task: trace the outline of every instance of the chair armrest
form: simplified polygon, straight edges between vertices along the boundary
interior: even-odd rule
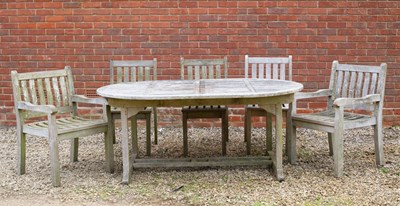
[[[96,98],[89,98],[83,95],[73,95],[72,97],[72,101],[75,102],[83,103],[94,104],[104,105],[108,105],[108,103],[106,99],[102,97]]]
[[[377,94],[373,94],[360,98],[339,98],[337,99],[333,102],[334,106],[342,107],[343,106],[355,105],[372,103],[381,101],[381,95]]]
[[[329,89],[323,89],[313,92],[299,92],[295,93],[295,99],[303,99],[312,98],[323,97],[330,96],[332,95],[332,91]]]
[[[20,101],[17,104],[17,108],[23,110],[27,110],[32,111],[45,113],[50,114],[56,113],[58,111],[56,107],[53,105],[36,105],[28,102]]]

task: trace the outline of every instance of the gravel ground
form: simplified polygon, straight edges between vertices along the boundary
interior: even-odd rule
[[[122,160],[120,146],[120,134],[117,130],[117,141],[115,148],[116,172],[112,174],[106,173],[103,167],[104,159],[102,138],[82,138],[79,157],[80,162],[69,163],[69,141],[62,141],[60,151],[62,170],[61,176],[62,186],[57,188],[51,187],[48,145],[45,139],[31,136],[27,137],[27,170],[25,175],[20,176],[16,175],[16,141],[14,128],[0,128],[0,193],[1,205],[120,205],[124,204],[139,205],[308,205],[400,205],[400,126],[384,129],[384,144],[386,164],[383,168],[375,168],[375,162],[372,129],[351,130],[345,133],[345,175],[341,178],[334,178],[331,166],[334,162],[328,153],[327,134],[310,130],[298,129],[298,163],[290,166],[284,158],[284,171],[286,178],[284,182],[278,182],[265,168],[249,167],[194,169],[146,169],[134,170],[133,181],[129,186],[121,185]],[[192,157],[220,156],[220,130],[216,128],[197,128],[189,130],[189,152]],[[182,153],[182,143],[181,128],[163,128],[159,134],[159,145],[153,145],[152,152],[154,157],[180,157]],[[228,156],[245,156],[245,146],[243,139],[243,128],[230,128],[230,141],[228,145]],[[264,135],[265,129],[253,129],[252,154],[262,155],[265,147]],[[144,129],[140,133],[142,152],[144,156]]]

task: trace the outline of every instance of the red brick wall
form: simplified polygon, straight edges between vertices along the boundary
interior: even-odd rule
[[[378,65],[382,62],[388,63],[388,75],[386,89],[384,120],[386,125],[400,125],[400,1],[394,1],[204,1],[82,1],[19,0],[19,1],[0,2],[0,125],[14,125],[12,91],[10,81],[10,72],[15,69],[20,72],[59,69],[67,65],[72,66],[76,81],[77,92],[81,94],[90,94],[97,88],[108,83],[108,60],[113,59],[148,59],[157,58],[159,63],[159,77],[163,79],[179,79],[179,56],[189,58],[228,57],[231,77],[238,77],[243,75],[244,54],[263,56],[282,56],[293,55],[293,72],[295,80],[303,83],[307,91],[326,88],[332,60],[338,60],[344,63],[369,64]],[[172,121],[180,125],[179,112],[167,108],[161,119],[165,122]],[[239,114],[243,112],[240,108],[235,108],[230,116],[232,125],[241,125],[242,118]],[[320,102],[301,103],[301,109],[305,111],[323,106]]]

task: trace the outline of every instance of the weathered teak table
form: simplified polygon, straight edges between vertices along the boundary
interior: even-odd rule
[[[123,163],[123,168],[122,183],[129,184],[131,180],[131,172],[133,168],[146,167],[168,167],[217,166],[254,165],[258,162],[266,165],[272,163],[272,167],[277,179],[282,181],[284,178],[282,164],[282,104],[291,103],[294,97],[294,93],[302,89],[303,85],[292,81],[255,79],[236,79],[186,80],[177,80],[149,81],[130,83],[122,83],[105,86],[98,89],[97,94],[106,98],[111,106],[117,107],[121,108],[122,149]],[[128,138],[128,119],[147,106],[164,107],[178,107],[190,105],[246,105],[248,104],[258,104],[258,105],[276,116],[275,133],[275,152],[267,151],[267,158],[235,157],[206,158],[194,159],[141,159],[137,158],[138,150],[137,138],[133,140],[132,156],[129,155]],[[222,144],[226,144],[223,140]]]

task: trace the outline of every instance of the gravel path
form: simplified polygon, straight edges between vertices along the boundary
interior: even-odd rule
[[[58,188],[51,187],[48,145],[45,139],[37,137],[27,137],[27,173],[21,177],[16,174],[16,141],[14,128],[4,128],[0,130],[0,200],[0,205],[117,205],[125,204],[138,205],[289,205],[400,205],[400,127],[384,129],[385,154],[386,164],[383,168],[375,168],[375,162],[372,129],[353,130],[345,133],[345,176],[338,179],[334,177],[331,167],[333,160],[328,154],[328,146],[326,134],[310,130],[298,129],[298,163],[290,166],[284,158],[285,181],[278,183],[266,169],[254,167],[236,168],[186,169],[173,170],[161,169],[143,169],[134,171],[132,184],[125,186],[120,184],[122,168],[121,161],[120,139],[117,137],[115,148],[116,172],[112,174],[107,174],[103,168],[104,159],[102,138],[81,138],[79,162],[69,163],[69,141],[62,141],[60,151],[62,170],[61,176],[62,186]],[[189,152],[192,157],[218,156],[220,152],[220,130],[216,128],[206,129],[198,128],[189,130]],[[152,152],[154,157],[180,157],[182,153],[182,143],[181,128],[163,128],[159,135],[159,145],[153,145]],[[228,145],[228,155],[237,156],[245,156],[245,145],[243,141],[243,128],[230,128],[230,141]],[[262,155],[265,147],[264,135],[265,131],[261,129],[253,129],[253,154]],[[144,129],[140,134],[142,152],[144,156]]]

